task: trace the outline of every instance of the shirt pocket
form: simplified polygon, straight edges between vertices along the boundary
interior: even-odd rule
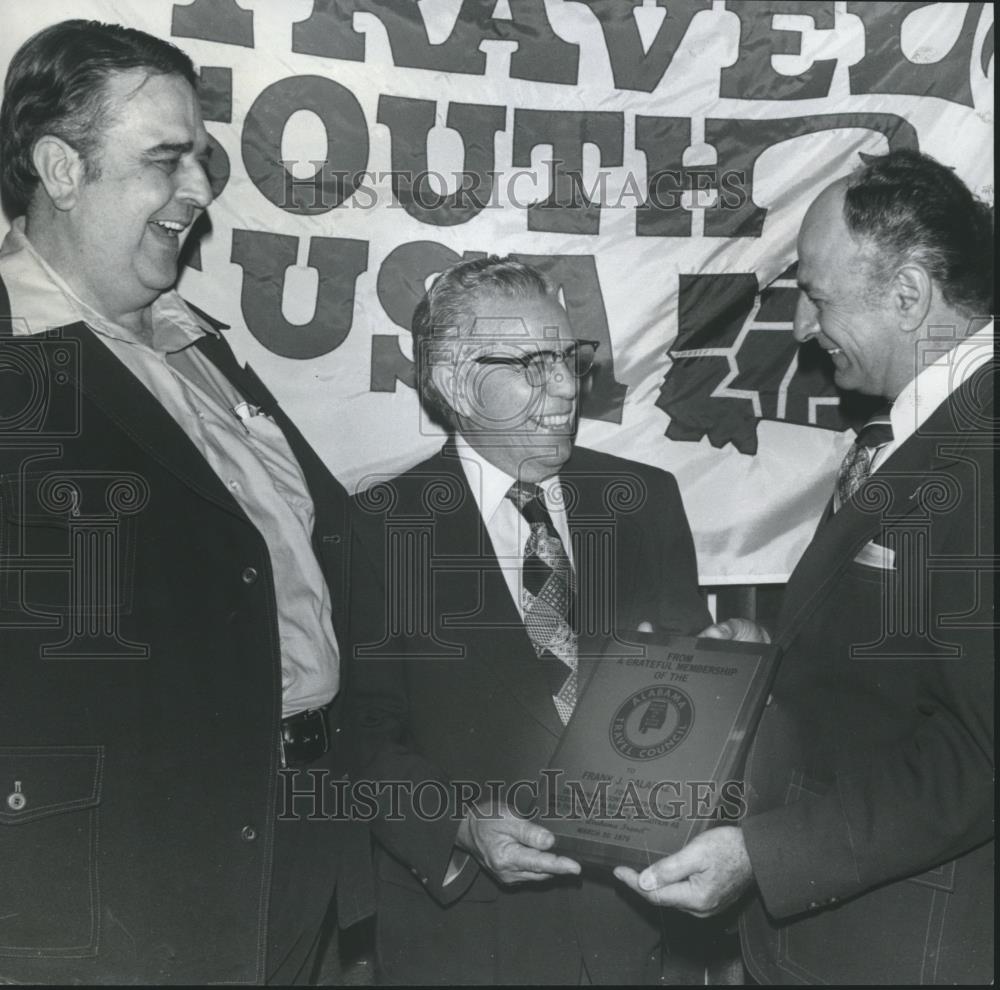
[[[99,815],[104,749],[98,746],[0,748],[0,866],[3,872],[3,889],[0,914],[0,957],[88,957],[97,953],[99,908],[98,863]]]

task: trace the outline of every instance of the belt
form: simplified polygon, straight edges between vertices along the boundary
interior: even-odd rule
[[[329,751],[329,736],[327,724],[327,715],[332,703],[317,709],[310,709],[282,719],[279,740],[281,764],[284,767],[300,767],[313,762]]]

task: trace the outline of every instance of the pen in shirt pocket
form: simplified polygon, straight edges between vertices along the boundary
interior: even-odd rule
[[[232,411],[245,429],[249,432],[248,424],[251,419],[261,414],[261,407],[248,402],[244,401],[233,407]]]

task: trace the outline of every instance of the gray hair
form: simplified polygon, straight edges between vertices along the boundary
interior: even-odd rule
[[[849,176],[844,201],[844,220],[852,233],[870,240],[879,251],[869,276],[873,285],[885,285],[900,266],[911,260],[923,265],[938,285],[946,301],[967,316],[987,316],[993,312],[993,209],[977,200],[954,171],[925,154],[910,150],[901,150],[882,157],[874,157]]]
[[[455,414],[432,380],[432,370],[446,350],[439,345],[441,340],[458,337],[473,322],[472,299],[484,296],[506,298],[555,297],[556,290],[544,275],[533,267],[508,257],[489,256],[485,258],[461,262],[447,269],[437,277],[415,310],[412,323],[413,347],[419,393],[426,409],[436,421],[449,428],[456,427]]]

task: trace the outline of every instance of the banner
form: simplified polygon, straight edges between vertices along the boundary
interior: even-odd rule
[[[1,65],[33,31],[69,16],[115,21],[173,40],[199,66],[216,193],[180,282],[185,298],[227,324],[234,349],[263,378],[336,475],[352,489],[417,463],[439,447],[443,437],[420,410],[415,392],[409,324],[416,303],[433,275],[461,258],[508,253],[535,264],[557,283],[577,336],[601,341],[598,370],[583,401],[579,443],[669,469],[677,475],[695,537],[703,584],[784,581],[811,536],[860,412],[841,402],[824,355],[793,340],[795,236],[806,208],[822,187],[861,164],[859,155],[917,146],[953,168],[982,198],[993,198],[993,10],[987,4],[669,0],[75,0],[4,1]]]

